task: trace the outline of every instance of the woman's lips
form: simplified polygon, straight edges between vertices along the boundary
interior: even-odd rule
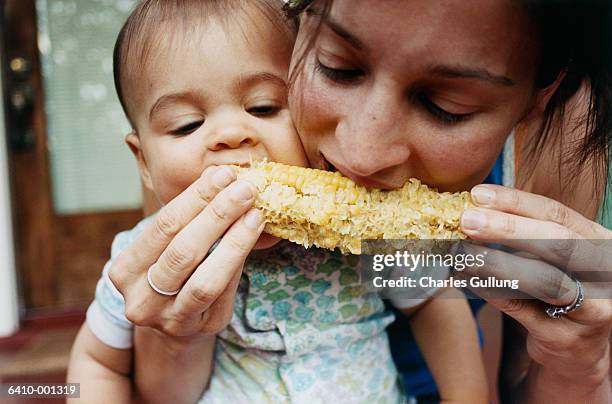
[[[324,170],[329,171],[340,171],[344,175],[352,180],[359,185],[361,185],[367,188],[392,189],[398,188],[398,186],[392,185],[372,179],[368,177],[361,176],[354,173],[342,165],[335,162],[333,163],[329,161],[326,157],[322,155],[323,160],[323,164]]]

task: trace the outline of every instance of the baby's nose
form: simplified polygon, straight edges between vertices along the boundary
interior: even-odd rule
[[[255,146],[259,141],[256,131],[251,126],[244,122],[238,117],[225,117],[226,119],[221,120],[213,127],[208,135],[208,148],[212,151],[218,151],[226,149],[233,149],[248,146]]]
[[[232,149],[247,146],[253,146],[257,143],[255,135],[239,128],[222,128],[214,136],[214,140],[210,141],[209,149],[213,151],[217,151],[225,149]]]

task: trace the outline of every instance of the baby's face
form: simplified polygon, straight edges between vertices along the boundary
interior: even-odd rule
[[[226,164],[243,164],[263,158],[292,165],[307,166],[307,161],[287,108],[287,79],[291,45],[267,20],[252,18],[247,26],[231,23],[224,27],[212,21],[184,36],[162,37],[164,51],[150,58],[133,100],[133,118],[138,129],[140,147],[144,161],[140,167],[145,185],[151,188],[162,204],[167,203],[189,186],[208,166]]]

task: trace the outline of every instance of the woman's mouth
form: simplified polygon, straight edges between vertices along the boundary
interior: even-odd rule
[[[322,154],[323,170],[328,171],[334,172],[339,171],[345,176],[349,178],[359,185],[369,188],[390,189],[398,188],[396,186],[384,183],[368,177],[364,177],[353,173],[346,168],[341,166],[339,170],[334,164],[333,164]]]
[[[334,172],[338,171],[336,167],[332,164],[322,155],[323,163],[323,170],[328,171]]]

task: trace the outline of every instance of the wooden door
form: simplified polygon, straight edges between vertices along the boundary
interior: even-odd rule
[[[35,0],[0,0],[4,15],[0,25],[3,30],[3,46],[5,66],[3,66],[7,110],[6,115],[12,177],[18,271],[21,291],[27,309],[49,308],[60,309],[83,307],[91,300],[96,282],[109,255],[112,238],[118,232],[132,227],[143,215],[138,207],[108,211],[90,211],[70,214],[58,213],[53,200],[48,137],[47,130],[49,117],[45,112],[45,98],[38,39],[37,10]]]

